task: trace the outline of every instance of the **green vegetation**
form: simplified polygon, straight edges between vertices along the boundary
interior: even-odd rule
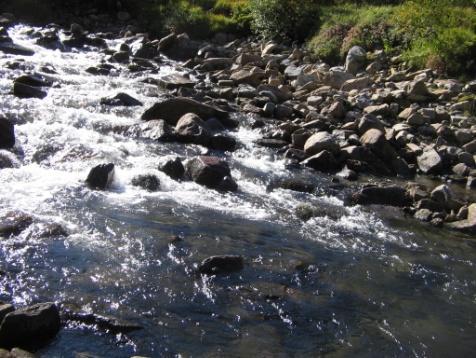
[[[348,49],[354,45],[359,45],[369,51],[381,48],[391,55],[402,55],[402,59],[415,68],[430,67],[444,74],[474,76],[476,72],[476,0],[296,0],[121,0],[122,7],[142,22],[143,26],[154,35],[160,36],[170,30],[183,31],[196,38],[208,38],[219,32],[226,32],[241,36],[253,33],[269,39],[305,41],[312,55],[334,65],[342,62]],[[45,21],[54,9],[67,9],[78,13],[82,10],[86,13],[92,9],[116,12],[117,0],[52,0],[47,2],[36,0],[0,0],[1,7],[5,10],[23,14],[40,21]]]
[[[348,3],[321,7],[323,22],[319,32],[310,39],[308,47],[315,56],[333,64],[343,61],[345,54],[352,45],[359,45],[368,50],[382,49],[393,55],[402,54],[402,58],[410,65],[416,68],[431,68],[445,74],[474,76],[476,64],[476,12],[473,1],[455,0],[417,0],[406,1],[398,5],[359,5]]]

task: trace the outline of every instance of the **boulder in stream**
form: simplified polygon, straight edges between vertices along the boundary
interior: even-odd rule
[[[19,211],[12,211],[8,212],[0,217],[0,236],[7,237],[14,235],[18,235],[24,230],[30,226],[33,222],[33,218],[29,215],[23,212]]]
[[[91,169],[88,176],[86,180],[87,185],[92,189],[101,190],[105,190],[111,183],[113,179],[114,175],[114,164],[109,163],[107,164],[101,164]]]
[[[118,94],[112,97],[108,97],[102,98],[100,102],[102,105],[115,106],[141,106],[144,104],[143,103],[129,95],[125,93],[118,93]]]
[[[50,340],[55,337],[61,326],[59,313],[58,309],[54,303],[42,303],[18,309],[7,314],[4,318],[0,326],[0,346],[6,348],[19,347],[23,348],[28,347],[40,347],[44,345]]]
[[[407,194],[406,190],[397,186],[377,187],[379,186],[369,186],[365,187],[358,192],[353,195],[352,199],[356,204],[365,205],[383,205],[388,206],[403,207],[409,205],[411,201]]]
[[[187,113],[193,113],[205,120],[213,117],[217,118],[226,126],[230,126],[229,115],[228,113],[220,109],[197,101],[189,98],[181,97],[174,97],[155,104],[142,115],[143,120],[163,119],[169,124],[175,126],[180,118]]]
[[[163,164],[159,166],[159,170],[163,172],[173,179],[176,180],[182,180],[185,173],[185,169],[180,159],[181,158],[176,157],[178,158],[168,160]]]
[[[133,186],[140,187],[148,191],[153,192],[158,190],[160,186],[160,182],[157,176],[148,174],[149,175],[139,175],[134,177],[131,182]]]
[[[217,157],[205,156],[200,156],[192,159],[187,163],[186,168],[188,174],[193,181],[201,185],[214,189],[224,191],[237,191],[237,185],[231,177],[230,168],[226,162]]]
[[[15,144],[15,140],[14,125],[8,119],[0,117],[0,149],[8,149],[12,148]]]

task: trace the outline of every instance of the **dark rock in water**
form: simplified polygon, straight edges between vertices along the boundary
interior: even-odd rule
[[[369,186],[364,188],[357,193],[354,194],[352,198],[354,203],[362,205],[384,205],[389,206],[404,207],[410,205],[411,201],[407,194],[406,189],[395,186],[381,187],[373,186]]]
[[[24,75],[15,79],[15,83],[21,83],[29,86],[38,87],[50,87],[54,84],[52,82],[48,80],[44,77],[39,75]]]
[[[41,87],[35,87],[24,84],[23,83],[15,82],[14,84],[13,91],[14,95],[21,98],[37,98],[42,99],[46,97],[47,93],[43,91]]]
[[[8,119],[2,118],[0,116],[0,149],[7,149],[12,148],[15,144],[15,139],[14,126]]]
[[[127,63],[129,60],[129,53],[125,51],[117,51],[119,52],[115,52],[111,57],[111,61],[113,61],[119,63]]]
[[[276,187],[277,187],[288,190],[306,193],[311,193],[315,191],[316,187],[316,185],[311,182],[305,180],[294,178],[290,178],[282,180],[281,180],[277,182],[270,185],[271,188]]]
[[[86,69],[86,73],[87,72],[93,75],[109,75],[113,67],[105,65],[101,65],[96,67],[93,66]]]
[[[198,272],[202,274],[209,275],[213,275],[226,274],[242,270],[244,267],[244,260],[242,256],[234,255],[225,255],[223,256],[213,256],[208,258],[201,262],[198,268]]]
[[[169,160],[159,167],[159,169],[173,179],[178,180],[182,180],[185,173],[185,169],[179,157],[174,159]]]
[[[208,146],[210,142],[211,135],[204,121],[198,116],[193,113],[187,113],[180,118],[176,124],[175,131],[180,141],[188,143],[193,143]]]
[[[101,190],[105,190],[109,186],[113,179],[114,173],[114,164],[111,163],[107,164],[102,164],[92,168],[86,180],[88,186],[93,189]]]
[[[427,209],[419,209],[414,215],[415,219],[419,220],[420,221],[427,222],[431,221],[432,213],[433,212]]]
[[[23,46],[6,41],[0,41],[0,51],[5,52],[3,53],[10,54],[24,56],[32,56],[34,55],[34,51],[30,49]]]
[[[64,227],[57,223],[43,223],[39,225],[38,230],[38,236],[41,238],[65,237],[69,235],[67,231]]]
[[[189,88],[193,88],[195,86],[196,82],[192,80],[191,79],[179,74],[171,74],[163,77],[157,80],[157,84],[162,87],[168,89],[173,89],[183,87]]]
[[[61,326],[59,313],[58,309],[54,303],[41,303],[19,309],[6,315],[0,327],[0,346],[8,348],[17,347],[26,348],[39,347],[43,346],[50,340],[55,337]]]
[[[187,163],[186,168],[188,174],[194,182],[207,187],[219,190],[228,191],[233,191],[237,190],[236,182],[234,186],[230,181],[234,183],[231,178],[230,168],[226,162],[217,157],[203,156],[195,157]]]
[[[153,192],[158,190],[160,186],[160,182],[158,178],[154,175],[138,175],[132,179],[132,185],[140,187],[148,191],[149,191]]]
[[[177,140],[177,137],[175,133],[173,128],[164,121],[162,120],[152,120],[141,124],[135,129],[139,131],[138,136],[144,138],[161,141],[164,142],[168,142]]]
[[[289,145],[289,143],[283,140],[278,139],[266,138],[261,138],[263,139],[259,139],[255,142],[257,145],[269,148],[273,148],[277,149],[282,148]]]
[[[210,141],[209,146],[211,149],[224,151],[228,151],[233,152],[236,148],[236,140],[233,138],[228,136],[222,135],[215,135],[210,138]]]
[[[30,226],[33,222],[33,218],[29,215],[25,213],[17,211],[12,212],[7,212],[4,216],[0,217],[0,236],[7,237],[13,235],[17,235]]]
[[[74,312],[65,312],[63,316],[66,320],[70,321],[74,321],[82,323],[89,325],[96,325],[99,329],[106,330],[114,334],[123,333],[128,333],[133,331],[142,329],[142,326],[134,323],[118,319],[118,318],[110,316],[104,316],[90,313]]]
[[[229,117],[228,113],[210,105],[204,104],[189,98],[181,97],[174,97],[155,104],[142,115],[143,120],[163,119],[169,124],[175,126],[180,118],[187,113],[193,113],[205,120],[214,117],[218,118],[225,126],[229,126]]]
[[[113,97],[110,97],[102,98],[100,102],[102,105],[115,106],[143,106],[142,102],[141,102],[129,95],[125,93],[120,93]]]
[[[155,46],[149,43],[145,43],[134,53],[134,57],[142,58],[147,59],[152,59],[158,55],[157,46]]]
[[[343,216],[345,215],[345,210],[343,207],[339,206],[321,205],[323,206],[314,206],[303,204],[297,207],[295,211],[296,216],[303,221],[307,221],[313,218],[318,217],[327,217],[335,221],[339,220]]]
[[[338,169],[339,165],[333,154],[326,150],[324,150],[319,153],[308,158],[302,162],[302,164],[315,170],[324,172],[328,172],[333,171]]]

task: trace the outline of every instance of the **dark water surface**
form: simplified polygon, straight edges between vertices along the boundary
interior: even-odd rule
[[[84,69],[99,63],[104,56],[95,51],[62,53],[40,48],[24,32],[26,28],[19,26],[9,30],[15,41],[36,50],[34,57],[24,57],[25,70],[7,70],[6,63],[23,57],[0,54],[0,111],[16,119],[17,149],[20,167],[0,170],[0,211],[22,210],[40,219],[61,224],[72,233],[66,238],[37,238],[34,226],[17,237],[0,240],[0,299],[22,305],[42,301],[55,301],[88,312],[111,315],[142,325],[144,329],[125,335],[113,335],[84,325],[68,325],[51,345],[39,352],[41,357],[74,357],[77,352],[88,352],[101,357],[160,356],[291,357],[331,356],[394,357],[470,357],[476,349],[476,242],[469,238],[404,219],[397,209],[345,208],[341,200],[333,196],[304,194],[281,189],[267,191],[270,181],[291,176],[285,162],[271,151],[252,144],[260,135],[248,127],[246,115],[236,115],[243,125],[233,134],[242,145],[237,152],[225,155],[240,188],[239,194],[221,194],[189,182],[177,183],[156,169],[159,163],[169,156],[191,157],[204,151],[198,146],[154,143],[124,135],[120,128],[140,122],[140,114],[164,93],[140,80],[183,71],[173,63],[161,65],[158,73],[135,75],[119,65],[115,76],[91,76]],[[11,95],[12,80],[27,71],[38,71],[43,65],[55,66],[59,87],[50,89],[45,100],[19,99]],[[199,277],[193,272],[198,262],[214,254],[241,254],[247,259],[244,271],[225,277]],[[104,162],[115,162],[117,170],[113,190],[106,192],[89,191],[82,183],[91,167]],[[98,104],[101,97],[126,92],[143,102],[145,107],[108,109]],[[161,191],[152,194],[129,185],[133,175],[153,173],[161,180]],[[307,202],[325,209],[330,214],[303,223],[293,215],[296,206]],[[305,171],[321,188],[329,184],[329,178]],[[169,237],[178,235],[184,239],[172,242]],[[110,47],[119,47],[119,42],[110,41]]]

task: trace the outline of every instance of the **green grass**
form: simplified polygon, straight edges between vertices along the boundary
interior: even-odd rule
[[[315,57],[334,65],[342,62],[348,49],[354,45],[359,45],[369,51],[381,48],[390,54],[402,54],[405,61],[414,68],[431,68],[442,74],[471,77],[475,75],[476,39],[476,9],[470,6],[455,5],[455,0],[419,0],[405,2],[401,5],[391,5],[373,6],[369,5],[343,4],[322,7],[322,16],[323,22],[319,31],[308,41],[308,47]],[[457,3],[470,4],[464,0]]]

